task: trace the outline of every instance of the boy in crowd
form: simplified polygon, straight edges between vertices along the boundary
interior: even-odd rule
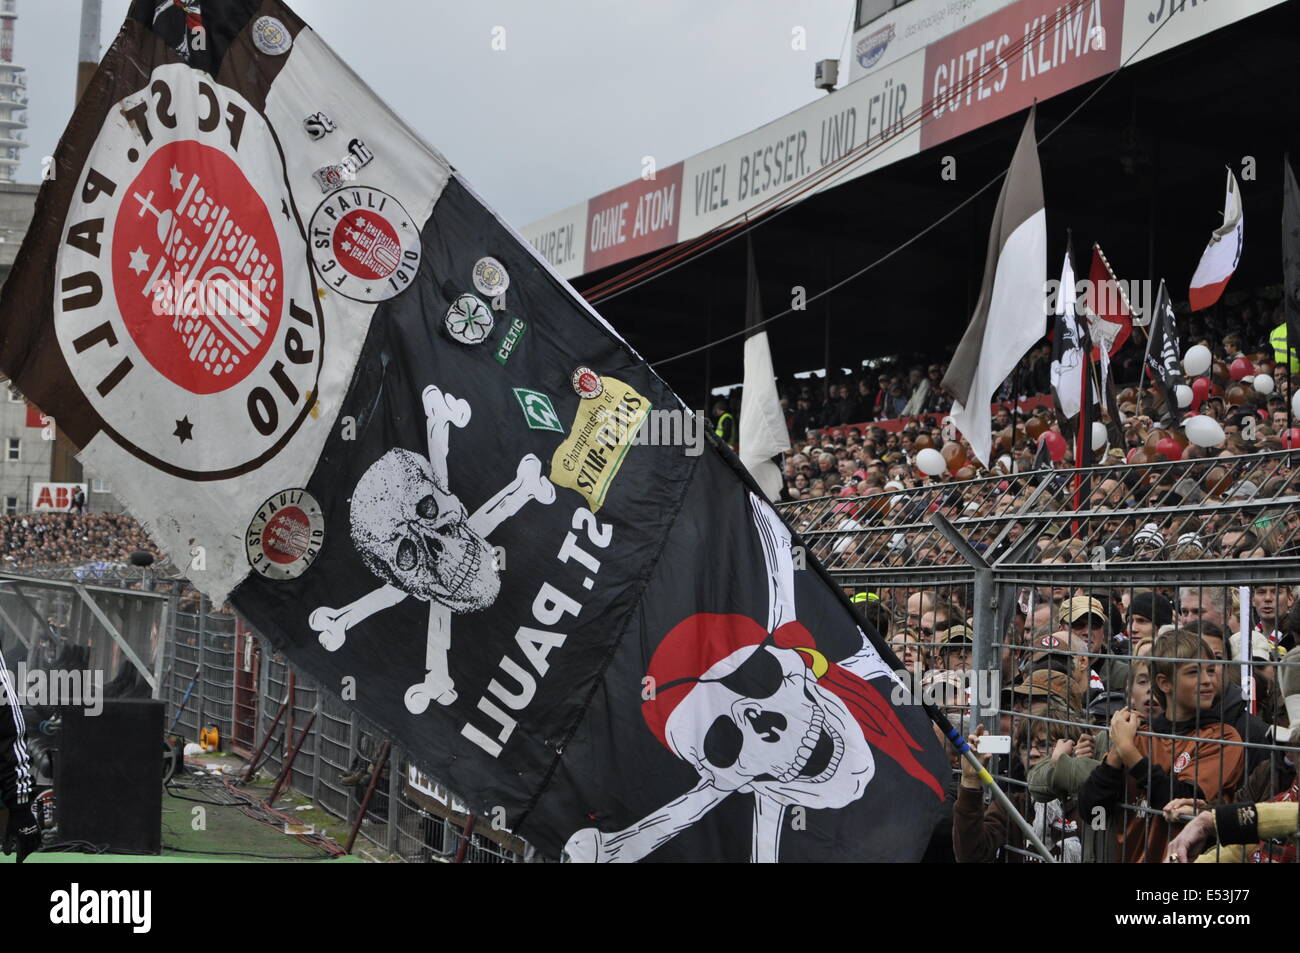
[[[1150,731],[1161,738],[1139,733],[1143,716],[1131,707],[1116,712],[1110,726],[1110,747],[1101,763],[1085,781],[1079,794],[1081,816],[1091,818],[1099,808],[1115,831],[1121,822],[1121,804],[1144,801],[1159,809],[1182,797],[1208,803],[1230,798],[1245,777],[1245,757],[1238,732],[1220,720],[1218,712],[1219,679],[1215,667],[1199,661],[1210,657],[1209,649],[1197,634],[1176,629],[1158,637],[1152,654],[1155,692],[1165,711],[1151,720]],[[1125,862],[1158,862],[1164,859],[1170,835],[1168,822],[1162,817],[1134,812],[1120,834],[1120,851]]]
[[[963,759],[959,793],[953,809],[953,847],[957,863],[990,862],[1000,858],[1008,863],[1036,859],[1019,827],[1013,823],[996,800],[985,807],[982,802],[982,783],[967,759]],[[1058,862],[1078,863],[1084,858],[1079,832],[1082,824],[1073,804],[1055,800],[1030,802],[1021,791],[1017,790],[1009,796],[1014,806],[1030,822],[1039,838]],[[1049,759],[1062,742],[1073,744],[1078,738],[1078,728],[1061,723],[1067,713],[1048,703],[1043,709],[1045,720],[1019,718],[1014,735],[1013,757],[1019,758],[1022,773],[1030,772]],[[991,756],[979,755],[980,762],[986,766]],[[980,725],[975,732],[976,739],[986,732]]]

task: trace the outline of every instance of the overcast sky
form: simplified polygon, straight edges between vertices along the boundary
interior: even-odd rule
[[[652,155],[661,167],[748,131],[823,95],[812,86],[815,61],[842,56],[854,0],[503,0],[298,0],[292,7],[406,120],[444,153],[498,211],[518,227],[639,176],[642,156]],[[27,68],[30,107],[20,182],[38,181],[42,157],[52,152],[72,109],[81,1],[77,0],[19,0],[14,59]],[[103,52],[115,36],[130,2],[103,0]],[[795,27],[803,27],[807,49],[792,49]],[[505,50],[492,49],[495,27],[504,27]]]

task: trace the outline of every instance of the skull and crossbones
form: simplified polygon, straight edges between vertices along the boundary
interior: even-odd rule
[[[498,526],[532,500],[549,505],[556,497],[554,485],[542,474],[542,462],[530,452],[519,460],[515,479],[471,514],[449,488],[447,463],[450,427],[464,428],[472,417],[469,403],[429,385],[422,394],[427,430],[428,459],[403,448],[389,450],[362,475],[352,494],[350,508],[351,536],[363,563],[384,584],[343,608],[319,607],[307,619],[325,650],[336,651],[345,643],[347,631],[375,614],[410,597],[429,603],[425,679],[409,688],[403,701],[414,715],[426,710],[431,700],[447,706],[458,697],[448,663],[451,615],[484,609],[494,603],[501,586],[493,548],[486,540]]]
[[[746,616],[697,614],[687,619],[665,637],[649,667],[669,680],[656,680],[656,696],[669,699],[668,704],[643,708],[648,725],[664,745],[699,772],[699,782],[689,791],[621,832],[606,833],[590,827],[574,832],[564,848],[572,861],[634,861],[645,857],[734,793],[754,794],[751,858],[755,863],[778,860],[785,808],[792,806],[820,809],[839,809],[860,798],[875,772],[874,756],[859,721],[840,696],[818,682],[829,666],[806,629],[795,620],[793,564],[790,533],[767,504],[751,493],[750,502],[767,569],[769,612],[767,629]],[[838,664],[860,679],[895,675],[863,635],[862,651]],[[696,677],[659,663],[677,647],[685,648],[682,658],[718,658]]]

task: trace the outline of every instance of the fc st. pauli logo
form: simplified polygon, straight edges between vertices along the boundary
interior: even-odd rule
[[[308,412],[322,358],[321,315],[303,233],[286,179],[282,153],[264,118],[237,93],[178,63],[157,68],[147,86],[113,106],[91,149],[69,207],[65,239],[59,250],[54,308],[58,341],[73,375],[111,436],[134,455],[167,472],[196,479],[228,477],[256,468],[281,450]]]

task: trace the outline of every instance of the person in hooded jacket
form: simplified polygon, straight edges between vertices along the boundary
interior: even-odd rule
[[[1158,637],[1152,654],[1155,688],[1165,711],[1151,720],[1149,733],[1140,733],[1143,718],[1131,707],[1117,712],[1111,721],[1110,747],[1101,763],[1085,780],[1079,794],[1080,812],[1086,818],[1101,817],[1109,830],[1117,831],[1122,859],[1126,862],[1162,862],[1170,837],[1170,824],[1158,811],[1184,797],[1199,807],[1230,800],[1245,779],[1246,754],[1238,731],[1219,716],[1220,676],[1215,665],[1204,663],[1210,652],[1199,636],[1184,630],[1174,630]],[[1155,812],[1123,811],[1122,804],[1136,804],[1144,800]]]

